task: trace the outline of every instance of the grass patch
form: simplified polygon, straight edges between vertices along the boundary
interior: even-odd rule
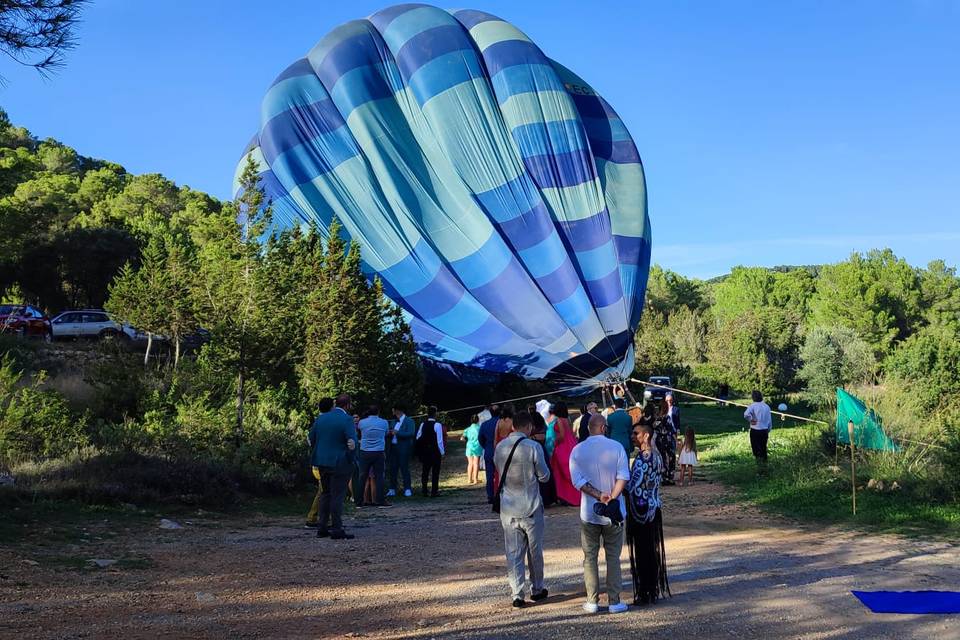
[[[837,459],[825,444],[829,444],[832,427],[794,422],[776,423],[770,437],[768,474],[763,478],[758,476],[742,411],[736,408],[719,408],[705,403],[684,407],[685,421],[696,429],[699,454],[712,476],[737,489],[742,498],[765,509],[800,519],[833,523],[855,524],[877,530],[918,535],[923,534],[960,535],[960,503],[938,491],[930,479],[901,472],[896,478],[898,489],[889,490],[891,469],[898,467],[888,454],[868,452],[860,455],[857,464],[857,514],[853,516],[851,507],[849,458],[843,450]],[[887,479],[885,490],[866,489],[869,480],[878,478]]]

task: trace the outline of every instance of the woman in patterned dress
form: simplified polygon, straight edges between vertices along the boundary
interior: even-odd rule
[[[659,598],[670,594],[667,579],[659,489],[664,469],[664,462],[656,447],[653,428],[645,424],[636,424],[633,431],[633,437],[640,450],[632,466],[627,494],[628,516],[626,533],[630,554],[630,561],[634,590],[634,605],[655,603]]]

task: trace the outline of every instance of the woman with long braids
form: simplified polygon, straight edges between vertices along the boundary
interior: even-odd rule
[[[664,467],[664,463],[654,441],[654,433],[651,426],[644,424],[636,424],[633,430],[633,437],[640,450],[632,466],[627,492],[628,515],[626,532],[630,556],[630,563],[634,589],[634,605],[653,604],[660,598],[670,594],[667,576],[659,489]]]

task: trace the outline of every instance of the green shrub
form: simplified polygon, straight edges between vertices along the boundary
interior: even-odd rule
[[[83,419],[73,415],[66,401],[56,392],[41,389],[43,382],[42,372],[34,381],[22,381],[23,373],[15,369],[12,360],[6,357],[0,363],[0,456],[10,459],[29,459],[62,455],[86,443]]]

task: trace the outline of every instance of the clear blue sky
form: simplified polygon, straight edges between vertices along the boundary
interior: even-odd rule
[[[451,6],[484,9],[518,25],[548,54],[581,74],[609,99],[631,129],[647,170],[655,261],[686,275],[711,278],[736,265],[806,264],[843,260],[851,251],[888,246],[918,266],[938,256],[954,266],[960,259],[960,3],[947,0],[863,2],[529,2],[476,0]],[[119,162],[135,173],[157,172],[220,197],[228,197],[235,161],[256,127],[259,101],[273,77],[335,26],[388,5],[389,1],[195,1],[97,0],[87,11],[68,65],[49,81],[0,61],[8,85],[0,89],[0,103],[15,121],[41,137],[57,137],[83,154]]]

